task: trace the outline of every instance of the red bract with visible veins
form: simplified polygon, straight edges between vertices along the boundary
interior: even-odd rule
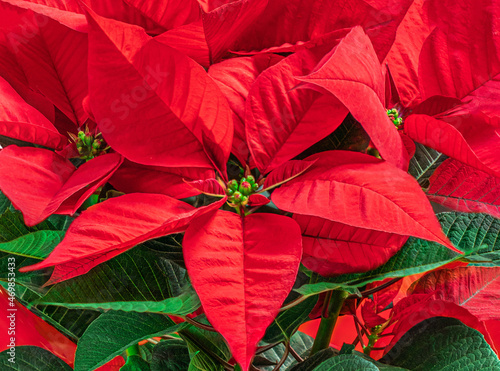
[[[151,38],[140,28],[122,24],[100,17],[89,10],[88,17],[90,30],[89,69],[90,102],[100,130],[109,145],[130,160],[146,165],[165,166],[215,167],[223,174],[231,146],[233,127],[228,103],[215,83],[197,63],[174,49]],[[148,110],[137,110],[139,104]],[[122,71],[120,75],[114,74],[116,70]],[[153,57],[159,62],[151,63]]]
[[[118,154],[107,154],[94,159],[77,168],[66,159],[48,150],[26,147],[19,147],[12,145],[0,151],[0,171],[3,175],[0,179],[0,189],[7,194],[14,206],[22,211],[26,225],[31,226],[38,224],[52,214],[67,214],[72,215],[94,191],[105,183],[124,159]],[[33,193],[33,187],[39,191]]]
[[[23,215],[27,225],[35,225],[53,214],[75,214],[91,194],[100,194],[99,202],[81,212],[71,224],[64,237],[45,260],[21,267],[20,273],[54,267],[46,286],[75,278],[143,242],[168,235],[184,233],[182,253],[187,272],[211,326],[225,338],[234,358],[213,359],[230,370],[236,362],[246,371],[262,360],[254,355],[273,320],[287,348],[296,323],[283,327],[281,321],[301,310],[306,318],[314,304],[305,296],[327,291],[317,286],[332,284],[326,277],[365,272],[378,268],[400,251],[409,236],[434,241],[458,252],[441,228],[428,198],[461,211],[486,211],[498,217],[497,189],[485,190],[500,178],[498,109],[495,90],[500,69],[496,33],[490,46],[479,45],[497,30],[493,21],[499,8],[493,1],[483,0],[478,10],[471,0],[459,0],[460,7],[434,1],[324,0],[158,0],[80,0],[0,0],[0,134],[22,142],[27,146],[8,145],[0,151],[0,189]],[[392,330],[391,345],[416,323],[433,316],[454,316],[488,336],[482,320],[491,318],[480,310],[498,284],[497,271],[482,272],[458,267],[445,279],[453,284],[447,297],[441,292],[446,285],[430,285],[428,280],[446,274],[434,272],[414,287],[415,292],[395,305],[389,317],[381,314],[399,290],[399,285],[375,295],[376,286],[344,277],[352,292],[348,314],[356,314],[355,303],[373,297],[360,310],[368,326],[378,334]],[[431,178],[427,196],[407,170],[416,148],[414,140],[454,158],[444,162]],[[330,290],[313,310],[327,320],[330,315]],[[298,298],[290,291],[306,281],[313,292]],[[470,284],[465,292],[461,284],[473,277],[483,280],[484,290]],[[284,302],[292,308],[276,319]]]
[[[243,217],[223,210],[197,219],[189,226],[184,239],[184,255],[187,267],[209,320],[216,329],[223,334],[230,346],[234,357],[244,369],[248,369],[258,342],[277,314],[281,305],[293,286],[302,254],[300,230],[291,218],[270,214],[255,214]]]

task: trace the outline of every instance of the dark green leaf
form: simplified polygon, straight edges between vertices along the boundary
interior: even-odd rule
[[[111,311],[101,315],[94,322],[93,321],[79,340],[75,358],[75,371],[85,371],[92,370],[106,363],[132,345],[136,344],[140,341],[149,338],[176,332],[188,325],[185,324],[176,325],[167,316],[156,314],[129,312]]]
[[[429,185],[429,177],[433,174],[435,170],[440,164],[446,160],[447,156],[444,155],[431,148],[425,146],[419,143],[415,143],[416,145],[416,151],[412,159],[411,159],[408,172],[416,179],[423,188],[427,188]]]
[[[12,370],[21,371],[72,371],[71,367],[50,352],[42,348],[31,346],[17,346],[15,349],[15,362],[10,362],[11,356],[7,350],[0,353],[0,364],[2,371]]]
[[[486,342],[482,334],[475,330],[466,326],[458,320],[453,318],[434,317],[421,322],[409,330],[398,342],[381,361],[387,363],[417,371],[444,371],[467,370],[500,370],[500,361],[492,349]]]
[[[314,307],[317,301],[317,297],[313,296],[300,303],[299,304],[279,313],[278,315],[267,329],[263,339],[263,341],[270,344],[279,342],[285,340],[289,340],[301,324],[309,320],[309,314]]]
[[[439,213],[438,217],[443,227],[444,232],[448,235],[451,241],[462,251],[475,250],[474,254],[467,256],[467,260],[471,261],[471,265],[491,267],[500,265],[500,219],[495,218],[487,214],[460,213],[458,212]]]
[[[30,310],[72,339],[76,341],[81,337],[91,323],[99,317],[102,313],[92,310],[85,310],[71,309],[55,306],[47,306],[39,305],[35,307],[30,307]]]
[[[326,280],[320,279],[331,283],[359,286],[372,282],[390,277],[401,277],[424,272],[434,269],[461,258],[464,257],[437,243],[410,237],[402,249],[386,263],[374,270],[363,273],[343,275]],[[489,236],[488,242],[483,238],[473,238],[476,234],[480,236],[485,234],[484,229],[489,223],[482,224],[478,222],[486,218],[482,215],[475,223],[471,223],[475,216],[483,214],[465,214],[450,212],[437,214],[444,232],[455,246],[466,253],[474,259],[481,260],[491,257],[492,248],[486,248],[483,244],[492,242],[492,235]],[[306,285],[301,288],[301,290],[312,289]],[[478,226],[483,229],[481,232]]]
[[[135,355],[131,355],[133,356],[128,356],[127,359],[126,364],[120,368],[120,371],[151,371],[149,363],[144,360],[139,356]]]
[[[52,251],[56,245],[60,243],[65,235],[65,231],[59,231],[44,230],[30,233],[7,242],[0,243],[0,251],[20,256],[42,260],[46,258]]]
[[[370,142],[370,138],[359,122],[349,113],[339,127],[332,133],[296,157],[296,159],[303,159],[313,154],[331,150],[349,150],[363,152],[368,146]]]
[[[181,340],[166,340],[159,343],[154,347],[151,362],[151,371],[184,371],[189,368],[190,360],[189,350],[186,343]]]
[[[314,339],[307,335],[301,332],[296,332],[291,338],[290,342],[290,346],[303,358],[307,357],[309,354],[314,341]],[[261,355],[276,364],[280,361],[284,354],[285,348],[283,344],[280,344],[265,352],[264,351]],[[286,359],[282,367],[283,370],[287,370],[296,364],[297,362],[293,356],[289,354]],[[275,368],[271,366],[268,366],[261,369],[267,371],[271,371]]]
[[[34,303],[37,304],[61,306],[66,308],[75,309],[113,310],[119,310],[129,312],[131,311],[136,312],[161,313],[179,315],[185,315],[193,312],[200,307],[200,301],[193,288],[189,286],[190,287],[185,287],[184,291],[178,296],[166,299],[158,302],[154,301],[121,301],[101,303],[75,303],[53,302],[45,301],[45,298]]]
[[[375,364],[356,355],[353,354],[349,355],[340,355],[329,359],[313,369],[313,371],[329,371],[333,370],[340,371],[378,371],[380,370]]]
[[[320,282],[312,284],[306,284],[293,290],[299,293],[306,297],[341,288],[342,289],[352,294],[357,295],[361,295],[357,287],[353,287],[339,283],[325,282]]]
[[[184,269],[185,267],[182,250],[182,234],[174,234],[147,241],[141,245],[159,252],[161,252],[161,256],[175,263]]]
[[[194,327],[190,327],[190,328],[180,331],[179,334],[187,343],[191,359],[189,366],[188,371],[200,371],[204,370],[217,371],[223,371],[224,368],[219,360],[227,361],[231,358],[231,354],[221,335],[217,333],[204,330]],[[195,319],[201,323],[208,324],[208,322],[204,316],[199,316]]]
[[[11,203],[9,199],[0,191],[0,215],[4,213],[11,205]]]
[[[40,302],[47,303],[52,303],[65,306],[76,303],[78,308],[88,307],[81,304],[93,304],[89,307],[100,308],[112,308],[134,310],[134,305],[136,310],[147,311],[149,305],[167,305],[152,302],[161,302],[182,291],[184,292],[184,297],[173,300],[177,305],[184,304],[183,308],[197,308],[197,299],[188,288],[186,272],[182,268],[166,269],[168,264],[153,251],[141,246],[137,247],[111,260],[99,265],[86,274],[54,285]],[[138,304],[132,304],[123,302],[138,302]]]
[[[355,349],[355,346],[352,344],[344,343],[342,346],[342,347],[339,354],[352,354]]]
[[[306,359],[305,361],[297,364],[288,370],[291,371],[308,371],[312,370],[324,362],[328,359],[333,357],[337,355],[337,352],[332,348],[328,348],[321,351]]]

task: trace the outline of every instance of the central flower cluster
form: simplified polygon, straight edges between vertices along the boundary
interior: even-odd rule
[[[88,161],[100,155],[105,154],[110,147],[107,147],[105,142],[103,139],[99,139],[101,133],[96,134],[95,136],[91,134],[88,130],[84,131],[79,131],[77,136],[71,135],[72,138],[76,145],[76,148],[81,159]]]
[[[396,127],[398,127],[403,123],[403,119],[399,116],[399,112],[396,108],[392,108],[392,109],[387,110],[387,114]]]
[[[243,177],[239,182],[234,179],[228,182],[226,189],[226,193],[228,197],[228,201],[231,206],[236,207],[240,205],[244,206],[248,203],[248,199],[249,195],[256,191],[259,187],[255,180],[254,176],[248,175],[247,177]]]

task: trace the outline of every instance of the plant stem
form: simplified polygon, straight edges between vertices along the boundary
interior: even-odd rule
[[[334,328],[342,306],[349,293],[343,290],[339,289],[337,290],[332,290],[325,300],[325,305],[320,324],[311,352],[311,356],[320,351],[329,347]]]
[[[367,297],[388,287],[396,283],[402,279],[404,278],[402,277],[397,277],[387,282],[372,289],[361,292],[362,297]],[[350,294],[349,299],[355,299],[359,297],[356,295],[351,295]]]
[[[133,355],[140,355],[139,345],[138,344],[134,344],[126,349],[127,358]]]
[[[186,316],[181,317],[188,323],[194,326],[204,330],[212,332],[216,332],[216,331],[212,326],[206,325],[197,321]]]

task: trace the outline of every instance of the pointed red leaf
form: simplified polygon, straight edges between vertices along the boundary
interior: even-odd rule
[[[149,193],[164,194],[174,198],[181,199],[197,195],[200,193],[184,181],[192,181],[196,180],[214,178],[215,176],[213,169],[203,168],[182,168],[184,167],[173,168],[159,167],[136,164],[130,161],[125,161],[109,180],[109,183],[113,185],[117,190],[126,193]]]
[[[391,46],[398,26],[411,4],[411,0],[398,1],[397,6],[392,2],[373,0],[318,0],[314,1],[304,0],[272,0],[257,20],[242,36],[235,45],[235,49],[248,51],[264,49],[285,44],[296,44],[318,39],[332,31],[349,28],[359,25],[366,29],[375,46],[378,55],[381,61],[385,57]]]
[[[69,28],[58,21],[41,14],[2,2],[0,2],[0,34],[3,33],[7,41],[7,45],[15,56],[25,75],[30,87],[44,95],[69,118],[75,123],[82,124],[88,118],[83,108],[82,102],[87,93],[87,35]]]
[[[196,0],[157,0],[153,2],[145,0],[123,0],[129,5],[133,7],[160,26],[166,29],[171,29],[190,23],[197,21],[201,18],[201,13],[199,5]]]
[[[200,65],[176,50],[154,40],[141,29],[97,16],[88,11],[90,49],[89,80],[91,105],[103,135],[109,145],[132,161],[146,165],[203,167],[214,166],[224,175],[231,145],[233,128],[229,105],[217,86]]]
[[[73,367],[76,346],[73,342],[48,323],[37,316],[15,299],[2,287],[0,290],[0,304],[7,316],[15,312],[15,322],[22,325],[17,327],[15,331],[15,346],[35,346],[46,349]],[[0,322],[0,330],[2,334],[0,338],[0,351],[9,351],[10,335],[14,335],[12,331],[11,321],[5,320]],[[10,311],[6,310],[10,307]]]
[[[394,344],[412,327],[429,318],[436,317],[450,317],[458,319],[466,325],[475,329],[482,333],[487,341],[491,344],[491,340],[488,332],[482,321],[481,321],[466,309],[452,302],[433,299],[430,295],[420,294],[416,294],[407,297],[398,302],[393,311],[394,314],[391,321],[396,323],[390,332],[394,335],[385,350],[386,354]]]
[[[224,189],[220,183],[215,179],[207,179],[205,180],[198,180],[187,182],[187,184],[202,193],[212,196],[225,196],[226,194]]]
[[[31,0],[1,0],[5,3],[8,3],[22,9],[32,10],[36,13],[46,16],[59,22],[67,27],[76,31],[85,32],[87,31],[87,22],[77,0],[66,0],[62,1],[46,0],[39,0],[35,1]]]
[[[430,179],[430,185],[426,193],[431,201],[435,202],[457,211],[483,213],[487,213],[500,219],[500,178],[491,175],[453,159],[448,159],[435,170]]]
[[[354,227],[320,218],[303,215],[294,214],[294,218],[302,229],[304,255],[301,263],[309,269],[326,277],[343,274],[363,272],[374,269],[388,261],[403,245],[407,241],[407,236]]]
[[[440,96],[433,96],[428,98],[422,102],[415,106],[411,108],[411,114],[422,114],[430,116],[439,116],[447,111],[453,110],[456,111],[456,108],[462,105],[462,103],[459,99],[455,98]]]
[[[156,41],[163,43],[177,50],[186,55],[207,69],[210,65],[210,60],[208,46],[206,42],[202,21],[200,19],[199,21],[178,27],[163,33],[155,37]]]
[[[468,267],[461,267],[454,269],[443,269],[432,272],[421,278],[412,289],[412,294],[432,294],[432,299],[448,301],[455,303],[465,308],[482,321],[500,318],[500,308],[495,301],[500,289],[500,268]]]
[[[424,0],[414,0],[411,5],[397,30],[395,40],[385,60],[389,68],[397,88],[401,104],[405,107],[413,106],[421,100],[418,75],[418,64],[420,52],[425,40],[432,30],[425,17],[423,8]]]
[[[0,188],[11,201],[16,208],[22,211],[26,225],[31,226],[36,225],[53,213],[68,214],[73,214],[97,188],[104,184],[121,163],[122,157],[117,154],[109,154],[98,157],[84,164],[77,169],[67,160],[56,154],[47,150],[29,147],[19,147],[11,145],[0,151]]]
[[[242,218],[236,214],[225,211],[219,211],[194,220],[187,229],[183,242],[186,265],[194,287],[199,296],[208,319],[213,326],[225,337],[237,362],[247,371],[259,341],[278,313],[280,307],[293,286],[302,253],[300,231],[296,223],[290,218],[272,214],[253,214]]]
[[[195,216],[220,207],[224,199],[203,208],[196,209],[188,204],[164,195],[148,194],[130,194],[107,200],[93,206],[85,211],[72,223],[63,240],[44,261],[21,269],[24,271],[30,271],[52,266],[56,266],[50,280],[47,284],[53,284],[85,273],[99,264],[123,252],[144,241],[173,233],[183,232]]]
[[[252,194],[251,196],[250,194],[248,201],[248,205],[252,207],[261,206],[263,206],[269,203],[270,201],[268,198],[260,194]]]
[[[500,158],[498,155],[498,149],[500,146],[500,129],[496,128],[489,118],[483,114],[477,113],[472,115],[456,116],[451,116],[445,117],[439,120],[435,118],[424,115],[410,115],[405,121],[404,126],[404,130],[407,135],[417,142],[433,148],[446,155],[478,169],[493,175],[500,176]]]
[[[406,156],[404,165],[401,170],[408,172],[409,166],[411,160],[415,154],[416,150],[416,145],[414,141],[408,136],[405,134],[401,132],[399,132],[405,149],[406,151]]]
[[[235,1],[236,0],[198,0],[198,2],[202,10],[206,13],[207,13],[220,7]]]
[[[55,107],[48,99],[41,94],[30,90],[28,81],[14,54],[9,50],[7,40],[2,40],[3,36],[0,31],[0,54],[3,56],[0,59],[0,74],[22,98],[27,103],[44,115],[50,122],[54,123],[55,117]]]
[[[404,168],[405,164],[406,152],[401,139],[395,126],[389,119],[383,104],[385,100],[385,81],[378,58],[368,37],[360,27],[356,27],[341,41],[339,45],[323,58],[321,64],[316,67],[315,71],[305,76],[296,79],[324,88],[340,100],[347,108],[356,120],[363,126],[383,158],[400,168]]]
[[[232,153],[236,155],[242,164],[248,163],[250,153],[246,142],[245,125],[245,105],[250,89],[257,78],[263,71],[281,61],[283,57],[278,55],[270,54],[248,57],[234,58],[226,60],[211,66],[208,72],[210,76],[214,79],[227,99],[233,114],[234,130],[234,135],[232,149]]]
[[[67,138],[61,135],[50,121],[38,111],[24,101],[8,83],[0,77],[0,135],[56,149],[62,149],[68,142]]]
[[[490,0],[472,1],[474,0],[442,1],[427,1],[426,8],[428,15],[437,27],[425,42],[420,55],[419,68],[419,75],[422,94],[424,98],[434,95],[442,95],[462,99],[464,103],[471,101],[469,109],[479,108],[486,114],[499,116],[498,91],[500,87],[500,38],[497,33],[495,20],[500,16],[500,8],[497,2]]]
[[[96,13],[104,17],[120,21],[125,23],[137,25],[146,30],[149,35],[157,35],[166,31],[166,29],[141,12],[136,7],[129,5],[127,0],[77,0],[86,5]]]
[[[216,8],[208,13],[203,15],[203,25],[205,32],[207,43],[209,47],[211,62],[215,63],[231,49],[238,37],[251,26],[265,8],[269,0],[237,0],[228,3]]]
[[[438,242],[458,252],[444,234],[427,198],[414,178],[389,163],[361,153],[345,151],[328,151],[310,157],[305,160],[318,160],[307,172],[282,186],[272,194],[272,201],[281,209],[298,214],[315,216],[356,227],[407,236],[413,236]]]
[[[329,94],[323,94],[311,89],[297,89],[298,81],[293,77],[307,74],[314,68],[324,54],[329,50],[330,46],[313,50],[304,50],[293,54],[262,73],[253,84],[248,96],[245,115],[245,125],[247,141],[253,159],[257,167],[262,173],[266,173],[274,169],[291,159],[335,130],[341,123],[347,114],[347,110],[339,103],[337,99]]]
[[[316,162],[314,161],[310,161],[292,160],[287,162],[271,172],[266,178],[264,184],[263,190],[265,190],[276,187],[289,181],[304,173],[306,171]]]

